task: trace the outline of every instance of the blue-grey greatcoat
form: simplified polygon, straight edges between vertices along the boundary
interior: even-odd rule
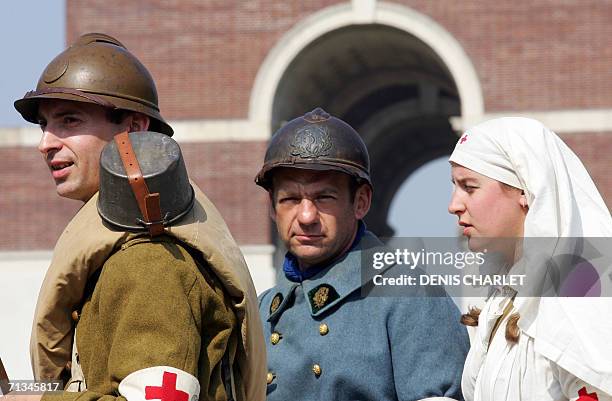
[[[445,397],[461,399],[461,377],[469,342],[466,329],[459,323],[460,313],[450,298],[400,297],[361,297],[361,252],[359,244],[341,260],[312,277],[301,282],[293,282],[282,276],[277,285],[263,293],[259,298],[268,358],[268,401],[309,400],[417,400],[433,397]],[[366,232],[361,241],[379,241],[373,234]]]

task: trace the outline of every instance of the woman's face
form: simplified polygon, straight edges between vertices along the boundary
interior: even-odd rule
[[[493,239],[516,238],[523,236],[524,223],[527,210],[525,197],[520,189],[511,187],[455,163],[451,163],[451,172],[454,189],[448,209],[450,213],[457,216],[464,235],[468,238],[469,249],[481,251],[488,246],[490,246]]]

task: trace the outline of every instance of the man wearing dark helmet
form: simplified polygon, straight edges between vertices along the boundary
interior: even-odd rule
[[[68,225],[59,239],[37,303],[31,342],[32,363],[35,379],[63,380],[66,385],[60,397],[64,400],[128,399],[194,400],[260,400],[264,398],[265,358],[254,287],[240,251],[215,207],[195,185],[189,183],[184,166],[175,172],[164,171],[160,180],[153,170],[165,157],[141,165],[134,174],[131,166],[162,144],[166,146],[173,131],[160,114],[155,83],[144,65],[117,40],[107,35],[93,33],[84,35],[52,61],[43,72],[36,89],[15,102],[15,107],[26,120],[41,125],[42,135],[38,148],[49,168],[60,196],[83,201],[84,205]],[[125,161],[119,170],[103,165],[113,151]],[[141,194],[132,183],[139,179],[147,184]],[[166,195],[176,195],[179,190],[178,201],[168,203]],[[134,215],[116,212],[123,209],[136,211]],[[180,181],[163,174],[179,174]],[[43,394],[43,400],[58,395]],[[183,157],[176,151],[180,164]]]
[[[268,147],[262,168],[254,180],[269,192],[271,214],[280,238],[288,249],[277,285],[260,295],[259,300],[268,357],[268,400],[388,400],[461,399],[460,380],[468,343],[466,330],[460,327],[458,310],[449,298],[415,298],[361,297],[361,252],[369,246],[380,245],[380,241],[367,229],[362,221],[371,206],[372,188],[368,151],[357,132],[343,121],[318,108],[289,122],[274,134]]]

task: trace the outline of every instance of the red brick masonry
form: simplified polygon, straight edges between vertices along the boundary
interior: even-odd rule
[[[3,234],[0,238],[0,250],[19,250],[52,249],[63,228],[82,204],[56,196],[53,180],[38,151],[32,147],[0,148],[0,224]],[[253,179],[259,167],[265,151],[266,142],[233,142],[229,143],[185,143],[181,145],[190,175],[218,207],[239,244],[270,244],[270,233],[266,192],[254,184]]]

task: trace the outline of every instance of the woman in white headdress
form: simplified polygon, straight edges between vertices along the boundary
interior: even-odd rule
[[[478,248],[483,238],[519,237],[612,237],[612,220],[610,213],[582,163],[557,135],[537,121],[524,118],[500,118],[483,123],[468,130],[459,140],[450,158],[454,189],[448,212],[456,214],[471,249]],[[462,383],[463,393],[466,401],[562,400],[599,401],[612,400],[612,298],[521,297],[521,292],[495,289],[481,310],[473,308],[462,318],[465,324],[477,326],[465,365]],[[521,240],[513,246],[502,248],[513,269],[525,261]],[[547,268],[544,264],[526,262],[523,268],[534,271]]]

